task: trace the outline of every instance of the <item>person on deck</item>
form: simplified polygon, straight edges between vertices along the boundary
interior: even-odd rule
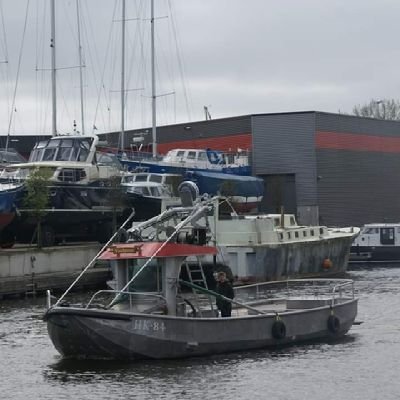
[[[217,275],[217,281],[216,292],[221,295],[228,298],[233,299],[234,297],[234,293],[232,285],[230,281],[226,278],[226,273],[221,271]],[[221,317],[231,317],[232,303],[226,300],[222,299],[218,297],[216,301],[217,308],[221,313]]]

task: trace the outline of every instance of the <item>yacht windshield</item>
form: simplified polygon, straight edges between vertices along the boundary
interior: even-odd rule
[[[89,155],[91,145],[93,141],[93,138],[87,137],[83,137],[79,138],[53,138],[46,141],[41,141],[37,143],[31,153],[29,160],[30,162],[53,161],[71,161],[86,162]]]

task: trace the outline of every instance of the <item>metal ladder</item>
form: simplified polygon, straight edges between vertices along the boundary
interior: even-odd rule
[[[200,259],[198,259],[198,264],[195,266],[191,266],[186,260],[185,265],[188,277],[190,283],[195,284],[199,286],[203,286],[206,289],[208,289],[206,278],[204,272]],[[192,291],[194,296],[194,300],[196,304],[200,317],[203,317],[200,305],[199,296],[196,289],[192,287]],[[207,298],[209,302],[212,313],[214,311],[213,296],[208,295]]]

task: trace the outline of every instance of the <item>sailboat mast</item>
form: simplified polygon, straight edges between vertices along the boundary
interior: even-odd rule
[[[152,85],[152,154],[154,159],[157,155],[157,147],[156,126],[156,90],[155,67],[155,55],[154,32],[154,0],[151,0],[151,63]]]
[[[83,57],[82,56],[81,35],[80,28],[80,13],[79,0],[76,0],[77,21],[78,29],[78,36],[79,58],[79,62],[80,84],[80,88],[81,110],[81,134],[83,135],[85,134],[84,113],[84,107],[83,86],[83,74],[82,67],[83,69],[82,61]]]
[[[51,22],[51,41],[50,45],[51,49],[51,67],[52,75],[51,73],[52,81],[52,135],[55,136],[57,135],[57,115],[56,92],[56,43],[55,20],[55,0],[50,0]]]
[[[123,153],[125,144],[124,135],[125,137],[125,21],[126,23],[125,17],[126,7],[125,0],[122,0],[122,41],[121,39],[122,45],[121,68],[121,149]]]

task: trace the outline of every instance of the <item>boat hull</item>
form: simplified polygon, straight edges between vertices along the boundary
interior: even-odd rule
[[[350,262],[358,262],[362,263],[369,262],[387,262],[400,263],[400,246],[389,245],[387,246],[352,246],[350,252]]]
[[[354,322],[357,312],[357,299],[350,299],[342,303],[334,305],[332,309],[327,303],[319,307],[292,311],[280,314],[279,318],[286,326],[286,335],[280,339],[273,338],[272,330],[277,317],[274,313],[227,318],[185,318],[155,315],[122,313],[109,310],[89,309],[66,307],[49,308],[46,317],[49,335],[56,349],[66,358],[111,359],[124,359],[133,360],[146,358],[153,359],[168,359],[210,355],[285,345],[306,341],[337,338],[346,334]],[[334,334],[329,328],[328,319],[332,313],[339,319],[340,323]]]
[[[268,244],[253,246],[238,246],[220,245],[220,254],[217,260],[220,264],[226,264],[231,269],[234,276],[241,280],[271,281],[292,278],[319,277],[340,276],[346,272],[349,259],[349,252],[352,238],[350,235],[346,237],[340,237],[311,241],[282,243],[278,244]],[[330,263],[323,263],[328,259]]]

